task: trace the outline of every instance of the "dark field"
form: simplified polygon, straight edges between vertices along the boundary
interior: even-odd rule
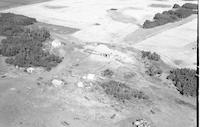
[[[42,2],[49,1],[51,0],[0,0],[0,10],[9,8],[14,7],[25,5],[37,3]]]

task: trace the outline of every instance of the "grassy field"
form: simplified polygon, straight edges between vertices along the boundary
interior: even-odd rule
[[[37,3],[41,2],[50,1],[48,0],[16,0],[18,1],[14,0],[0,0],[0,10],[9,8],[14,7],[25,5]]]

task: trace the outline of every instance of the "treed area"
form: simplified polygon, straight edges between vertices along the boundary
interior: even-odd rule
[[[50,32],[43,28],[34,28],[26,27],[33,24],[37,22],[36,19],[27,17],[22,15],[18,15],[10,13],[1,13],[0,20],[0,35],[5,36],[8,38],[2,40],[0,46],[0,54],[7,57],[8,57],[5,62],[16,66],[23,67],[29,67],[33,66],[38,67],[44,67],[48,69],[50,69],[55,66],[62,61],[62,59],[55,55],[51,54],[43,49],[44,45],[44,42],[50,39]]]
[[[171,71],[170,72],[169,76],[166,78],[172,80],[174,85],[175,85],[177,89],[180,93],[180,94],[188,96],[193,96],[194,98],[197,94],[197,80],[196,71],[191,69],[184,68],[182,69],[175,69]]]
[[[150,51],[141,51],[142,55],[142,58],[147,58],[149,60],[159,61],[160,60],[160,56],[156,53],[155,52],[151,53]]]
[[[161,69],[156,63],[157,62],[161,61],[160,60],[160,55],[159,55],[155,52],[151,53],[153,52],[147,51],[141,51],[141,56],[143,59],[147,58],[145,59],[149,60],[149,64],[145,65],[146,69],[145,73],[150,76],[154,76],[158,75],[157,76],[162,74],[163,73]]]
[[[173,9],[168,11],[163,11],[165,12],[155,14],[154,19],[153,17],[153,21],[147,20],[144,22],[143,27],[144,28],[151,28],[162,25],[172,22],[175,22],[180,20],[180,19],[188,17],[193,14],[197,14],[198,12],[198,6],[197,4],[187,3],[182,6],[178,5],[179,4],[174,4]]]
[[[128,101],[134,98],[136,99],[140,99],[147,100],[150,98],[141,91],[136,90],[131,88],[124,83],[119,82],[117,81],[111,80],[107,82],[105,82],[101,84],[100,85],[106,94],[118,100],[119,101],[123,102]]]
[[[197,78],[196,71],[192,69],[184,68],[180,68],[182,69],[177,69],[171,70],[169,75],[167,76],[167,80],[168,79],[172,80],[174,85],[179,92],[183,95],[195,97],[197,94]],[[150,51],[141,51],[141,56],[143,59],[145,58],[150,61],[146,66],[145,65],[146,69],[145,73],[150,76],[154,76],[162,74],[162,70],[161,69],[156,63],[156,62],[160,61],[160,56],[156,53],[155,52],[151,53]],[[154,63],[151,63],[152,62]]]

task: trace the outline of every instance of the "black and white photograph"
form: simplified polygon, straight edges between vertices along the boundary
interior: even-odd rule
[[[0,127],[199,127],[199,0],[0,0]]]

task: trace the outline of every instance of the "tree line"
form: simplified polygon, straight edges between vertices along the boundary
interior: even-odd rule
[[[197,14],[198,12],[198,5],[196,4],[189,3],[185,3],[185,4],[181,6],[177,4],[174,4],[173,8],[171,9],[173,10],[165,11],[161,12],[163,13],[158,13],[154,15],[153,21],[147,20],[144,22],[143,27],[144,28],[151,28],[162,25],[172,22],[179,21],[180,19],[188,17],[193,14]]]

